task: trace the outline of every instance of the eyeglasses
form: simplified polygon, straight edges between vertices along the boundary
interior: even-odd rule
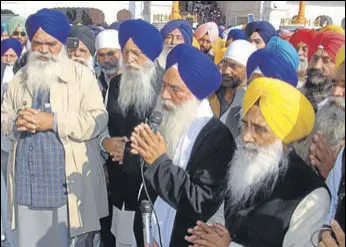
[[[14,36],[18,36],[19,35],[23,37],[27,36],[26,35],[26,32],[22,31],[21,32],[17,31],[15,31],[11,34]]]

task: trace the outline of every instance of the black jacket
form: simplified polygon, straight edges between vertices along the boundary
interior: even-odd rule
[[[174,165],[167,155],[161,156],[152,166],[148,167],[145,173],[145,177],[153,203],[158,195],[177,211],[176,218],[168,220],[174,220],[174,225],[170,245],[172,247],[186,247],[190,244],[184,240],[188,229],[195,226],[198,220],[205,221],[209,220],[216,212],[222,203],[224,198],[224,191],[229,164],[236,148],[233,138],[228,128],[217,119],[213,117],[202,130],[197,139],[193,147],[191,155],[186,170]],[[141,212],[137,209],[134,227],[137,242],[137,246],[144,246],[143,241]],[[141,200],[145,198],[142,192]]]
[[[140,173],[140,157],[130,154],[130,143],[128,143],[124,156],[123,165],[119,165],[119,162],[113,162],[110,157],[106,163],[109,175],[110,197],[112,204],[120,209],[121,209],[125,203],[125,209],[128,211],[134,211],[137,209],[138,195],[142,181]],[[151,115],[151,110],[144,118],[139,118],[132,109],[124,116],[120,111],[118,107],[119,86],[121,77],[121,75],[118,75],[111,80],[109,88],[108,97],[107,110],[109,114],[109,119],[108,128],[111,137],[121,137],[126,136],[129,140],[135,127],[146,120]],[[159,79],[155,86],[157,97],[158,97],[161,90],[161,82]],[[151,108],[155,108],[154,104]]]

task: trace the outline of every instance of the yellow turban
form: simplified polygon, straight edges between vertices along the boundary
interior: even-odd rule
[[[345,45],[343,45],[338,52],[335,59],[335,70],[337,70],[342,63],[345,62]]]
[[[227,50],[227,48],[222,48],[219,52],[218,50],[218,54],[217,52],[214,59],[214,63],[217,65],[222,61]]]
[[[200,49],[200,46],[198,42],[194,36],[193,37],[192,46],[193,46],[198,49]]]
[[[330,24],[328,25],[327,25],[321,28],[320,31],[321,32],[333,32],[345,35],[345,32],[343,28],[342,27]]]
[[[280,80],[270,78],[262,77],[253,80],[246,91],[244,98],[244,116],[259,100],[259,107],[264,118],[268,124],[280,140],[281,139],[285,144],[288,144],[302,139],[310,134],[313,129],[315,118],[315,113],[313,107],[306,97],[298,90],[289,84]]]

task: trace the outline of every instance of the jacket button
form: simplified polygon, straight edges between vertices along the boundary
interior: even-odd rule
[[[25,107],[27,105],[27,101],[23,100],[25,101],[22,102]]]

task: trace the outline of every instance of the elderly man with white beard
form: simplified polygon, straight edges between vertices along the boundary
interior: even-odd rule
[[[107,126],[108,117],[95,78],[89,69],[69,59],[64,46],[69,32],[69,22],[66,15],[58,11],[43,9],[27,18],[26,27],[32,46],[27,65],[18,72],[10,83],[4,97],[1,109],[1,130],[12,142],[8,175],[8,191],[9,211],[8,216],[11,220],[11,227],[16,229],[18,234],[18,247],[27,247],[46,246],[57,247],[80,246],[92,246],[100,228],[99,219],[108,215],[106,187],[97,141],[97,137]]]
[[[105,152],[110,154],[106,164],[108,170],[110,190],[110,196],[113,207],[113,222],[112,231],[116,238],[117,246],[131,246],[133,238],[132,234],[134,213],[138,208],[137,200],[142,181],[140,173],[140,161],[139,157],[132,156],[129,151],[125,147],[135,127],[140,123],[145,121],[151,114],[156,105],[161,88],[161,84],[162,72],[154,63],[161,52],[163,47],[163,42],[159,31],[152,25],[142,20],[127,20],[120,25],[119,34],[119,43],[121,47],[123,60],[123,72],[112,79],[110,83],[107,106],[107,110],[109,114],[108,133],[105,133],[100,142]]]
[[[181,44],[190,44],[191,46],[193,39],[193,31],[191,26],[189,22],[185,20],[172,20],[165,24],[165,25],[160,31],[162,37],[164,42],[164,47],[162,52],[157,61],[160,67],[164,70],[166,65],[166,62],[168,54],[176,45]]]
[[[163,110],[163,122],[160,127],[160,133],[155,134],[147,125],[142,124],[136,127],[131,138],[132,153],[140,155],[147,164],[144,176],[151,199],[158,216],[158,223],[161,229],[162,237],[162,247],[175,246],[186,247],[190,244],[183,239],[188,228],[192,227],[197,220],[209,220],[215,213],[223,202],[224,194],[222,189],[224,185],[229,163],[236,148],[234,139],[226,126],[221,121],[214,117],[207,98],[221,86],[221,76],[219,70],[209,57],[190,45],[181,44],[175,47],[169,54],[167,58],[166,69],[163,79],[163,89],[161,95],[161,103]],[[138,246],[143,246],[142,222],[139,210],[137,210],[134,227]],[[154,240],[160,242],[158,226],[154,224]],[[143,191],[140,201],[146,198]]]
[[[94,72],[94,66],[95,44],[95,35],[89,27],[85,26],[72,26],[67,41],[67,49],[69,57],[73,60],[82,64],[86,66]]]
[[[209,247],[286,247],[292,246],[307,247],[312,247],[311,239],[314,232],[320,230],[329,211],[330,197],[323,180],[316,175],[297,155],[289,146],[293,142],[306,136],[312,131],[315,115],[311,103],[295,88],[285,82],[275,79],[262,77],[253,80],[245,93],[242,133],[243,145],[237,150],[229,171],[228,192],[225,201],[225,207],[226,227],[215,224],[211,227],[199,221],[196,227],[187,231],[193,236],[185,238],[194,246]]]

